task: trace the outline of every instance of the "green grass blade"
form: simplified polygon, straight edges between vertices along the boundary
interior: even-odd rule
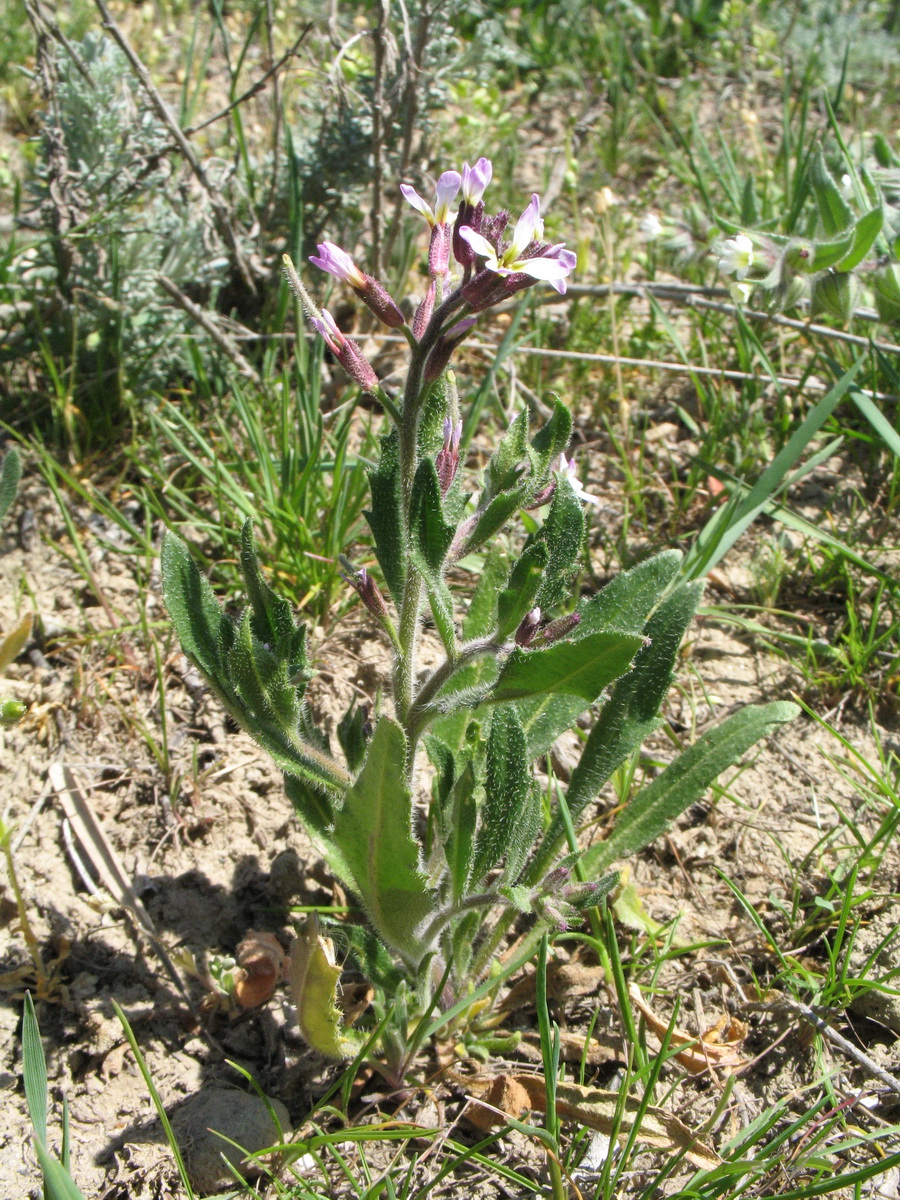
[[[46,1062],[41,1041],[39,1028],[30,991],[25,994],[22,1034],[23,1079],[29,1115],[34,1129],[41,1142],[47,1143],[47,1081]]]

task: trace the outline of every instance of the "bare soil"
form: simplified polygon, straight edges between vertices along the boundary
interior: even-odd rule
[[[247,1086],[228,1059],[251,1072],[268,1095],[282,1101],[296,1130],[333,1073],[303,1048],[283,989],[261,1010],[235,1015],[204,1009],[210,958],[231,955],[250,929],[289,936],[289,904],[341,904],[344,900],[293,817],[275,769],[247,737],[229,725],[179,652],[166,626],[155,571],[106,524],[71,506],[91,567],[88,582],[52,496],[34,477],[25,484],[0,554],[0,632],[31,608],[37,613],[37,635],[3,680],[1,693],[28,703],[26,719],[1,734],[0,809],[12,829],[13,862],[34,942],[29,948],[7,872],[0,882],[0,1018],[5,1036],[0,1041],[0,1196],[40,1195],[21,1077],[21,1011],[26,987],[35,995],[48,1063],[53,1122],[66,1095],[71,1115],[73,1175],[87,1197],[183,1196],[143,1080],[112,1007],[115,1000],[128,1016],[162,1101],[177,1114],[198,1097]],[[695,1033],[735,1015],[750,1025],[743,1051],[754,1062],[741,1074],[725,1116],[709,1137],[720,1144],[779,1098],[792,1098],[831,1069],[837,1087],[865,1092],[877,1113],[891,1119],[891,1099],[865,1069],[833,1047],[817,1054],[808,1026],[759,987],[774,973],[772,950],[760,927],[809,969],[821,969],[825,946],[813,925],[804,944],[793,942],[789,916],[796,905],[806,913],[840,870],[854,839],[872,837],[881,817],[834,758],[848,759],[838,742],[803,717],[762,747],[631,867],[644,913],[656,923],[673,922],[673,954],[655,979],[653,1004],[667,1020],[674,995],[683,1000],[678,1024]],[[743,704],[788,696],[797,682],[782,661],[761,655],[709,618],[693,628],[666,715],[686,739]],[[325,711],[354,692],[371,701],[384,674],[386,647],[355,614],[326,638],[317,630],[315,702]],[[66,765],[151,919],[156,938],[141,930],[99,881],[90,853],[69,826],[47,771],[55,762]],[[624,1051],[615,1003],[600,983],[592,993],[559,997],[556,1015],[566,1030],[578,1030],[599,1007],[598,1035],[612,1046],[607,1079]],[[899,1021],[886,1007],[850,1019],[836,1013],[837,1026],[887,1070],[897,1070]],[[882,929],[899,919],[900,857],[891,846],[874,875],[860,915]],[[674,1093],[673,1108],[690,1126],[700,1126],[714,1109],[722,1082],[713,1075],[685,1081]],[[464,1103],[458,1086],[447,1082],[427,1103],[414,1099],[403,1114],[424,1123],[456,1121]],[[832,714],[845,738],[872,762],[878,750],[865,724],[848,709]],[[522,1170],[541,1171],[541,1156],[517,1134],[502,1151]],[[648,933],[621,926],[625,959],[636,958]],[[510,1026],[533,1032],[534,1013],[526,1007],[510,1017]],[[674,750],[661,738],[647,752],[663,763]],[[897,964],[888,946],[875,974],[887,977]],[[899,749],[895,729],[880,728],[883,750]],[[604,795],[591,836],[596,836],[613,799]],[[753,921],[727,884],[738,886],[759,919]],[[162,709],[166,714],[169,766],[162,766]],[[570,945],[559,958],[589,963],[585,954]],[[154,645],[161,656],[164,693],[159,692]],[[567,747],[562,743],[554,763],[565,774]],[[524,1049],[512,1062],[530,1070]]]

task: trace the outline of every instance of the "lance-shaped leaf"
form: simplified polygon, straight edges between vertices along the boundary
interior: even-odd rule
[[[432,584],[440,580],[444,561],[455,532],[455,526],[444,519],[440,482],[434,462],[425,457],[419,464],[414,479],[410,507],[410,523],[411,553],[419,570]]]
[[[493,497],[475,516],[473,526],[466,536],[460,557],[467,554],[481,546],[491,538],[506,524],[509,519],[526,501],[527,486],[522,484],[517,487]]]
[[[567,447],[571,438],[572,428],[572,415],[568,407],[561,400],[555,399],[551,417],[534,436],[530,445],[533,451],[532,462],[534,474],[539,478],[547,475],[552,464]]]
[[[864,260],[873,246],[884,225],[884,206],[880,204],[858,219],[854,228],[852,244],[845,256],[839,261],[838,266],[841,271],[847,272],[852,270]]]
[[[579,637],[595,630],[616,630],[633,633],[641,633],[648,617],[674,579],[683,557],[679,550],[668,550],[652,556],[626,571],[621,572],[609,583],[593,596],[578,606],[581,622],[578,628]]]
[[[376,931],[390,947],[417,961],[423,951],[416,938],[416,930],[431,911],[432,904],[420,866],[418,847],[412,835],[411,795],[405,774],[407,747],[404,733],[396,722],[384,715],[377,724],[363,768],[335,818],[333,838],[354,877],[357,891]]]
[[[495,496],[512,488],[518,483],[526,461],[528,426],[528,412],[525,408],[514,420],[489,461],[487,472],[487,491],[489,496]]]
[[[635,751],[658,723],[658,713],[672,682],[674,664],[681,642],[702,595],[702,580],[680,586],[660,607],[644,628],[648,642],[636,657],[633,670],[619,680],[592,731],[573,774],[567,794],[567,802],[573,817],[579,815],[628,755]]]
[[[9,449],[4,457],[2,467],[0,471],[0,521],[2,521],[13,502],[15,498],[21,478],[21,460],[18,452],[14,447]]]
[[[577,641],[593,632],[614,630],[654,638],[654,631],[644,627],[647,618],[669,586],[678,570],[682,557],[678,550],[670,550],[658,554],[619,574],[599,592],[576,608],[582,620],[570,640]],[[525,729],[532,759],[546,752],[557,738],[570,727],[587,705],[572,696],[547,694],[533,699],[521,701],[517,706]],[[640,663],[646,654],[646,649],[637,657],[636,664]],[[617,685],[617,690],[626,685],[629,675]]]
[[[544,570],[549,560],[549,551],[544,543],[537,542],[526,547],[514,565],[507,584],[497,599],[497,635],[502,641],[515,632],[524,617],[533,607],[542,582]]]
[[[559,478],[547,518],[534,540],[547,546],[549,557],[542,585],[536,598],[536,604],[545,612],[559,604],[567,594],[569,580],[575,566],[584,537],[585,526],[582,506],[567,479]]]
[[[249,615],[238,632],[230,619],[223,613],[208,582],[200,574],[185,544],[171,532],[165,534],[161,558],[164,598],[184,652],[202,673],[231,716],[267,750],[281,769],[333,794],[340,794],[350,781],[345,772],[320,746],[312,745],[299,731],[304,714],[295,688],[287,676],[286,666],[253,637]]]
[[[698,581],[682,585],[662,603],[644,627],[648,642],[637,654],[631,671],[619,679],[588,737],[567,789],[566,801],[572,820],[577,819],[616,770],[660,724],[658,713],[672,682],[674,665],[681,642],[702,595],[703,583]],[[566,825],[561,814],[557,812],[546,832],[530,869],[530,879],[537,881],[549,865],[565,837]],[[529,745],[532,753],[536,752],[529,733]]]
[[[259,641],[272,647],[276,654],[287,663],[290,676],[303,693],[311,675],[307,649],[306,626],[295,624],[291,605],[288,600],[274,592],[261,574],[254,540],[252,520],[247,520],[241,530],[241,566],[248,598],[252,611],[252,632]]]
[[[526,737],[513,707],[501,707],[493,715],[487,749],[487,774],[485,784],[486,793],[477,836],[472,877],[477,883],[506,856],[512,856],[519,865],[530,850],[536,830],[526,818],[532,793],[532,776],[528,763]],[[527,845],[519,845],[527,837]]]
[[[507,557],[500,546],[495,545],[487,553],[474,590],[471,596],[462,627],[463,639],[469,640],[486,635],[496,626],[497,595],[508,574],[509,569]]]
[[[232,624],[222,611],[208,582],[200,573],[185,543],[169,530],[165,532],[161,552],[161,572],[164,600],[177,632],[183,651],[219,690],[233,694],[226,678],[219,645],[229,640],[223,628]]]
[[[853,213],[826,165],[824,155],[820,149],[813,157],[810,166],[809,177],[823,229],[829,238],[844,232],[853,221]]]
[[[791,702],[773,702],[765,705],[745,707],[705,734],[692,746],[681,753],[675,761],[631,799],[619,817],[609,839],[588,848],[582,857],[582,865],[589,874],[600,874],[614,862],[636,853],[662,835],[679,815],[700,798],[720,773],[738,761],[742,755],[761,739],[772,734],[783,723],[794,718],[801,709]]]
[[[444,831],[444,849],[447,862],[451,901],[455,903],[462,899],[466,893],[472,872],[478,811],[475,793],[476,779],[472,762],[468,761],[453,785],[446,809],[448,819]]]
[[[579,696],[588,704],[592,703],[610,683],[625,672],[644,641],[641,636],[616,632],[597,632],[575,641],[561,641],[542,649],[532,650],[516,649],[510,654],[488,699],[492,702],[519,699],[543,693],[560,693]]]
[[[403,528],[399,450],[399,437],[395,429],[380,439],[381,449],[378,466],[369,472],[372,509],[363,513],[374,537],[376,556],[395,604],[399,604],[405,581],[407,548],[403,534]]]

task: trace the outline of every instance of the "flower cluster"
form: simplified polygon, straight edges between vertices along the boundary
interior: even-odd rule
[[[539,281],[548,282],[560,295],[566,292],[566,282],[577,258],[563,243],[545,244],[539,196],[535,193],[516,223],[510,239],[504,237],[510,218],[506,211],[487,216],[483,197],[492,177],[492,163],[483,157],[472,166],[466,163],[461,172],[447,170],[439,177],[431,204],[410,185],[400,185],[404,198],[424,217],[430,229],[429,262],[430,283],[410,325],[383,285],[360,269],[343,249],[326,240],[309,261],[351,287],[386,326],[405,330],[411,341],[427,350],[423,381],[431,383],[446,370],[453,352],[475,325],[474,316]],[[313,323],[337,357],[361,387],[377,395],[381,392],[373,369],[339,332],[330,314],[307,304]]]

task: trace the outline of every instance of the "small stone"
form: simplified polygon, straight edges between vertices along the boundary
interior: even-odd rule
[[[282,1142],[291,1135],[291,1127],[287,1109],[276,1098],[268,1101],[281,1126],[280,1132],[273,1120],[266,1103],[257,1095],[226,1087],[209,1087],[187,1099],[172,1114],[171,1121],[192,1185],[204,1196],[234,1184],[235,1178],[225,1165],[223,1155],[243,1176],[260,1174],[255,1162],[246,1163],[245,1156]]]

